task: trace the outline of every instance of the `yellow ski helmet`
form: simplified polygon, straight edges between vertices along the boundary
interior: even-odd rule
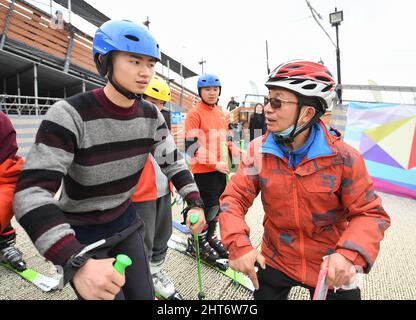
[[[154,76],[151,80],[144,94],[148,96],[165,102],[169,102],[171,99],[171,94],[170,89],[167,83],[163,79],[158,76]]]

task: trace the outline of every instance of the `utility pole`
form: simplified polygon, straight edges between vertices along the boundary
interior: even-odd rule
[[[343,20],[343,11],[338,11],[335,7],[335,12],[331,13],[329,17],[330,17],[330,22],[332,26],[335,26],[336,30],[336,45],[337,67],[337,78],[338,86],[337,93],[339,101],[339,103],[342,103],[342,93],[341,84],[342,86],[341,77],[341,65],[340,58],[339,37],[339,26]]]
[[[269,58],[268,42],[266,39],[266,55],[267,71],[267,75],[271,74],[270,73],[269,60]]]
[[[206,62],[207,61],[202,58],[201,59],[202,60],[198,62],[201,66],[202,70],[202,74],[204,74],[204,65]]]

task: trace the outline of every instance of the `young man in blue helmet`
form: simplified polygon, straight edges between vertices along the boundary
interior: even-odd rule
[[[228,126],[225,115],[217,105],[221,90],[221,84],[219,79],[216,75],[210,74],[203,74],[198,80],[198,91],[201,101],[197,103],[195,107],[190,110],[185,121],[185,145],[186,151],[190,158],[190,166],[205,206],[205,218],[208,224],[208,228],[201,233],[199,237],[202,258],[208,262],[213,263],[220,258],[227,259],[229,254],[215,234],[216,228],[218,222],[219,204],[219,198],[225,189],[227,178],[229,171],[228,162],[224,162],[221,154],[222,148],[222,144],[227,141]],[[238,154],[239,150],[230,143],[226,145],[231,147],[233,152]]]
[[[16,188],[14,207],[17,219],[27,232],[41,254],[56,265],[63,266],[65,283],[69,281],[81,299],[154,299],[154,291],[143,241],[143,224],[130,200],[137,184],[149,153],[152,153],[162,170],[173,183],[187,202],[192,211],[200,215],[199,223],[191,227],[192,232],[199,232],[205,225],[199,192],[190,173],[178,152],[161,114],[153,104],[144,101],[141,97],[154,74],[154,66],[160,59],[159,47],[152,35],[144,28],[131,21],[107,21],[96,32],[93,44],[93,57],[100,74],[107,77],[108,82],[104,88],[98,89],[57,102],[48,112],[38,131],[35,143],[30,152]],[[114,257],[120,253],[127,254],[133,262],[122,277],[113,267]],[[61,184],[63,180],[61,197],[58,201],[53,198]]]

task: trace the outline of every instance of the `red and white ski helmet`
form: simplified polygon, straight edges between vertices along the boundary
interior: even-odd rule
[[[293,60],[288,62],[281,64],[270,73],[265,84],[267,88],[279,87],[287,89],[295,93],[306,97],[317,98],[321,103],[324,109],[321,111],[331,110],[335,96],[335,81],[326,66],[314,62],[302,60]]]

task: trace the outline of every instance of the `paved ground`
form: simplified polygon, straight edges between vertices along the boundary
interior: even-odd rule
[[[379,257],[370,274],[365,276],[362,289],[363,299],[416,299],[416,201],[385,194],[381,194],[386,211],[391,215],[392,225],[387,231],[385,239],[382,243]],[[59,291],[44,293],[15,274],[0,266],[0,299],[45,299],[50,300],[75,299],[75,295],[69,286]],[[169,250],[167,260],[166,270],[185,299],[196,299],[198,289],[196,267],[194,260],[175,251]],[[231,283],[228,278],[205,266],[202,265],[204,290],[208,299],[252,299],[252,294],[247,290]],[[38,253],[21,227],[15,221],[14,224],[18,230],[18,246],[24,253],[27,262],[29,266],[45,274],[54,275],[53,266],[45,261]],[[251,228],[252,243],[258,246],[261,240],[263,211],[258,197],[247,215],[248,222]],[[294,288],[290,295],[290,299],[309,299],[309,293],[301,288]],[[175,217],[179,217],[176,212]]]

